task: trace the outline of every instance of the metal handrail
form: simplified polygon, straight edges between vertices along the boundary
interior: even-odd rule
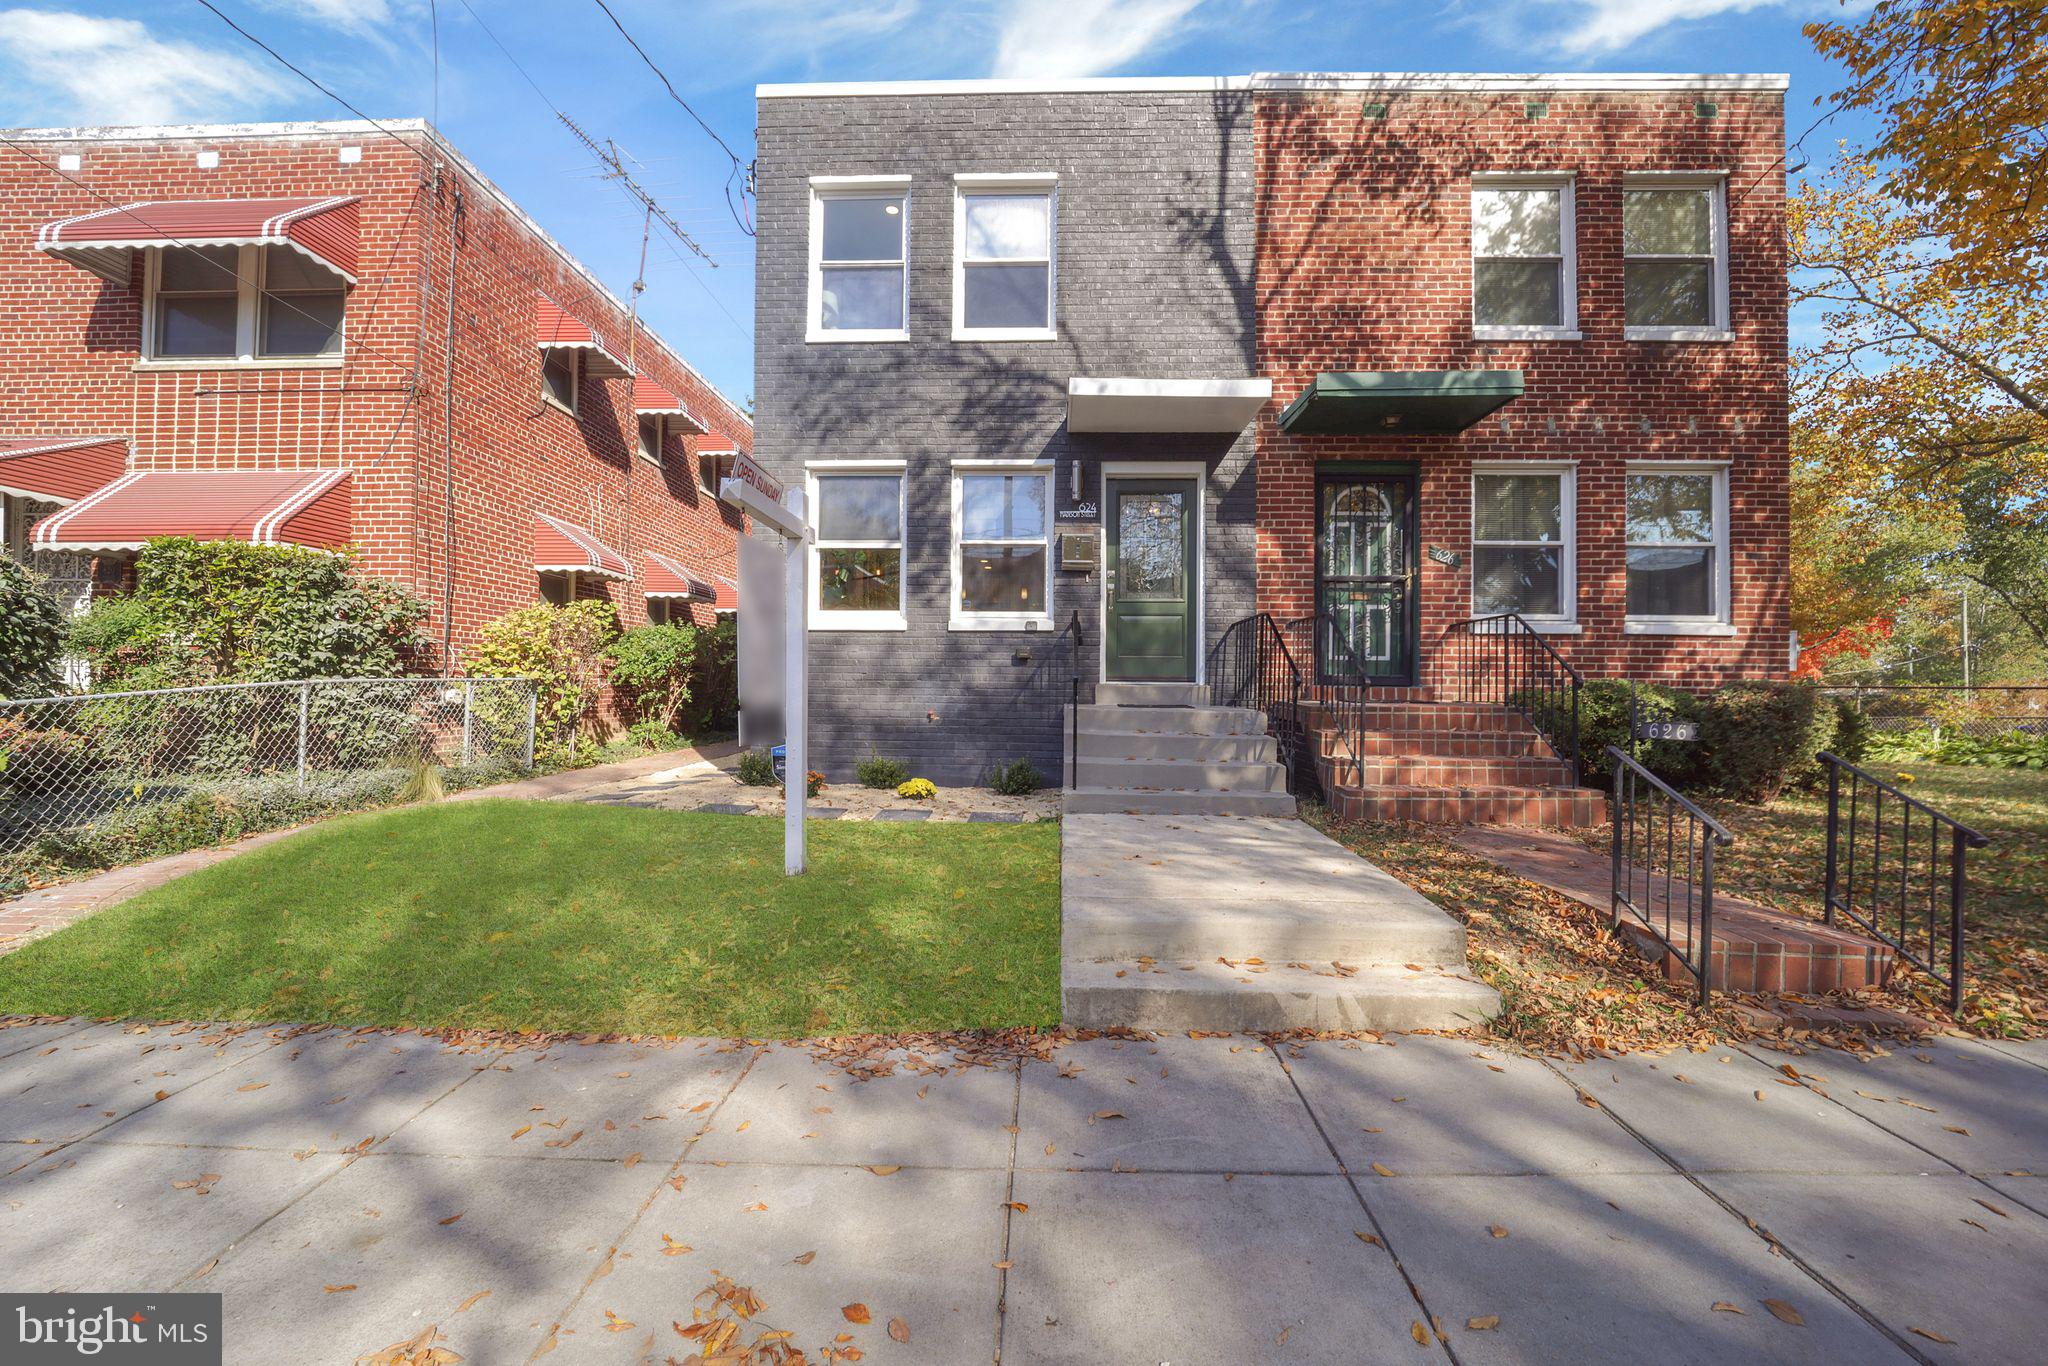
[[[1733,845],[1734,835],[1701,808],[1616,745],[1604,748],[1614,770],[1611,824],[1610,916],[1617,925],[1624,909],[1654,933],[1697,980],[1700,1006],[1706,1006],[1711,990],[1715,850]],[[1657,818],[1663,817],[1662,928],[1658,926]],[[1683,895],[1686,950],[1681,953],[1671,933],[1680,889]],[[1664,805],[1639,823],[1639,788],[1646,786]],[[1683,880],[1678,880],[1679,817],[1685,817]],[[1645,858],[1639,863],[1636,853],[1639,824]],[[1641,901],[1636,895],[1639,865],[1643,872]]]
[[[1081,678],[1081,663],[1083,628],[1077,608],[1070,617],[1071,649],[1070,696],[1068,717],[1069,725],[1069,744],[1067,758],[1066,786],[1070,791],[1078,788],[1079,755],[1078,750],[1079,690]]]
[[[1827,751],[1816,756],[1828,773],[1828,810],[1823,900],[1824,922],[1833,926],[1839,913],[1946,987],[1950,1011],[1960,1011],[1963,997],[1965,954],[1966,854],[1969,849],[1986,847],[1989,838],[1864,769]],[[1907,918],[1914,892],[1913,812],[1928,818],[1926,914],[1923,935],[1909,934]],[[1879,919],[1891,897],[1893,879],[1883,871],[1885,823],[1884,801],[1889,795],[1900,811],[1897,846],[1897,931],[1891,930]],[[1857,911],[1857,862],[1860,797],[1866,784],[1871,788],[1871,844],[1865,881],[1871,892],[1869,916]],[[1941,828],[1948,826],[1946,954],[1942,954],[1936,923],[1940,896]],[[1843,884],[1842,775],[1849,775],[1846,889]],[[1925,953],[1915,952],[1915,942],[1924,937]],[[1934,966],[1937,957],[1946,957],[1945,969]]]
[[[1300,795],[1312,766],[1303,765],[1302,673],[1283,631],[1268,613],[1255,613],[1228,626],[1209,651],[1207,673],[1215,703],[1259,711],[1266,719],[1267,732],[1275,737],[1277,751],[1288,776],[1289,790]]]
[[[1453,700],[1468,702],[1491,700],[1519,711],[1546,739],[1570,767],[1573,786],[1579,784],[1583,769],[1581,754],[1581,698],[1584,676],[1519,613],[1503,613],[1457,621],[1446,627],[1439,639],[1443,643],[1459,632],[1470,642],[1493,636],[1502,642],[1502,676],[1492,681],[1499,696],[1489,699],[1466,695],[1475,691],[1469,649],[1457,663],[1448,681],[1456,683],[1461,696]],[[1552,694],[1568,682],[1571,708],[1568,729],[1552,707],[1540,708],[1515,698],[1534,692]],[[1513,655],[1519,651],[1522,681],[1511,682],[1507,676],[1514,666]]]

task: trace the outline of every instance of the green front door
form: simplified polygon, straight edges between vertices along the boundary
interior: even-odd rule
[[[1192,681],[1195,675],[1197,571],[1196,560],[1198,485],[1193,479],[1113,479],[1108,482],[1105,560],[1106,600],[1105,675],[1108,680]]]

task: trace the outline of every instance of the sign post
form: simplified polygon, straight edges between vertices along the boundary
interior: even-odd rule
[[[806,871],[805,822],[808,787],[808,716],[807,625],[809,549],[813,536],[802,489],[786,489],[745,453],[738,454],[732,476],[723,481],[719,496],[782,535],[784,543],[784,627],[785,833],[785,874],[794,876]]]

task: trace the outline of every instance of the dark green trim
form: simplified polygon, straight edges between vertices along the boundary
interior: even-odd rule
[[[1297,434],[1398,435],[1418,433],[1452,433],[1465,430],[1524,393],[1524,374],[1518,370],[1460,370],[1452,371],[1323,372],[1284,409],[1278,422],[1281,430]]]

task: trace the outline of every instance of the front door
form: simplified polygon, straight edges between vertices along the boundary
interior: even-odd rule
[[[1196,554],[1198,483],[1192,479],[1110,479],[1107,486],[1105,566],[1105,677],[1110,680],[1192,681],[1195,676],[1197,571]]]
[[[1409,474],[1366,474],[1327,470],[1318,475],[1316,544],[1318,637],[1318,671],[1321,682],[1408,686],[1415,678],[1412,586],[1415,578],[1414,477]]]

